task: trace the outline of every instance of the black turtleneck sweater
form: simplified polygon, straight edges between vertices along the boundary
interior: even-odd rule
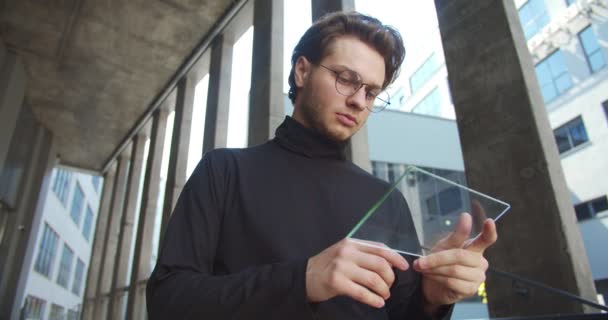
[[[243,149],[220,149],[207,152],[184,187],[170,221],[156,266],[147,286],[147,306],[150,319],[282,319],[421,319],[420,275],[411,269],[405,272],[399,271],[385,307],[378,309],[362,304],[348,297],[337,297],[318,304],[311,304],[306,301],[305,276],[307,260],[345,237],[357,222],[389,186],[345,159],[344,144],[336,144],[288,117],[277,130],[275,139],[259,146]],[[395,192],[391,202],[396,210],[409,210],[400,192]],[[408,232],[415,232],[411,218],[399,224]]]

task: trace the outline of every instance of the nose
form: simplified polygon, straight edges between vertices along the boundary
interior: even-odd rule
[[[348,97],[346,101],[348,105],[349,106],[360,110],[364,110],[366,107],[367,102],[366,99],[366,91],[365,86],[361,86],[354,94]]]

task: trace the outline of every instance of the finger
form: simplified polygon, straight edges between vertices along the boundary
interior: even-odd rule
[[[472,224],[472,219],[470,214],[466,213],[462,213],[455,228],[453,232],[445,238],[439,241],[434,247],[432,251],[435,252],[455,248],[462,248],[465,242],[469,237],[471,232]]]
[[[471,202],[471,212],[473,225],[472,230],[476,231],[481,229],[481,227],[486,219],[487,219],[487,216],[484,208],[480,201],[476,199],[472,199]]]
[[[480,283],[486,280],[485,269],[481,268],[477,268],[469,267],[458,265],[451,265],[449,266],[444,266],[426,270],[423,273],[424,276],[438,276],[447,277],[468,281]]]
[[[364,252],[359,252],[354,258],[354,263],[360,267],[368,270],[378,274],[389,287],[394,283],[395,275],[388,261],[382,257]]]
[[[464,249],[451,249],[430,254],[430,255],[419,258],[414,262],[414,267],[418,272],[443,266],[456,265],[461,265],[469,267],[482,267],[485,259],[478,253]]]
[[[363,286],[378,295],[384,299],[388,299],[390,296],[390,286],[384,281],[380,275],[376,273],[362,268],[356,267],[345,271],[345,276],[349,279]]]
[[[379,308],[383,307],[385,303],[384,299],[380,296],[369,290],[365,287],[345,277],[339,279],[338,283],[335,284],[338,294],[348,296],[362,303],[369,305],[373,307]]]
[[[438,283],[442,286],[447,290],[453,291],[462,297],[469,297],[477,294],[478,289],[481,284],[476,282],[467,281],[455,278],[433,275],[425,276],[425,277]]]
[[[404,271],[408,269],[409,265],[405,258],[395,251],[391,249],[385,245],[381,243],[369,242],[368,241],[364,242],[354,241],[357,245],[360,250],[367,253],[382,257],[392,266]]]
[[[484,223],[482,233],[473,241],[471,243],[467,248],[467,250],[482,253],[489,247],[495,243],[497,239],[497,234],[495,222],[491,219],[487,219]]]

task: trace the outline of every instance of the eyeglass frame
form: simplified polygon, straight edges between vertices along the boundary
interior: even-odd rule
[[[342,95],[347,97],[351,97],[357,93],[364,85],[368,87],[372,86],[372,87],[376,88],[376,86],[365,83],[361,80],[361,76],[355,71],[347,68],[344,70],[335,70],[322,64],[317,64],[320,66],[330,71],[334,74],[335,78],[335,88],[338,93]],[[356,75],[359,83],[343,78],[342,78],[357,86],[357,88],[353,87],[351,88],[355,89],[352,94],[348,95],[341,92],[338,88],[338,82],[340,78],[340,74],[345,72],[349,72]],[[390,105],[390,94],[386,93],[389,99],[385,100],[377,96],[385,90],[381,90],[374,98],[374,102],[377,99],[384,102],[384,106],[374,111],[373,101],[370,106],[364,106],[368,111],[376,113],[383,111],[386,107]],[[366,91],[366,95],[370,92]]]

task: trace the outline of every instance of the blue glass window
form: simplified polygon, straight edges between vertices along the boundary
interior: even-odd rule
[[[440,117],[441,115],[441,99],[438,88],[436,87],[415,106],[412,110],[413,113],[423,114],[428,115]]]
[[[72,264],[74,256],[74,252],[65,244],[64,245],[62,257],[60,262],[60,266],[57,278],[57,283],[63,287],[68,288],[68,282],[70,277]]]
[[[81,187],[77,183],[77,187],[75,189],[73,197],[71,211],[70,210],[70,215],[72,219],[76,225],[80,225],[80,219],[83,208],[84,202],[84,194]]]
[[[576,2],[576,0],[566,0],[566,5],[569,6]]]
[[[542,28],[548,24],[550,20],[546,10],[545,4],[543,0],[530,0],[523,5],[522,5],[518,11],[519,13],[520,22],[524,31],[525,38],[528,40],[538,33]]]
[[[63,307],[56,304],[52,304],[48,319],[51,320],[63,320],[65,315],[64,309]]]
[[[608,211],[608,200],[605,195],[600,197],[584,202],[575,205],[575,210],[578,222],[579,221],[590,219],[595,217],[599,213],[604,211]]]
[[[96,175],[92,176],[92,183],[94,188],[96,192],[99,192],[100,184],[101,181],[101,177]]]
[[[80,295],[84,273],[84,264],[79,258],[77,261],[74,278],[72,290],[72,292],[78,296]]]
[[[439,68],[440,64],[434,52],[412,75],[409,80],[411,92],[413,93],[425,84],[435,73]]]
[[[544,101],[548,103],[567,90],[572,86],[572,81],[569,73],[564,61],[564,59],[561,51],[558,50],[536,65],[535,69]]]
[[[87,211],[85,217],[84,223],[83,224],[82,233],[86,240],[90,240],[91,235],[92,223],[94,216],[92,209],[88,206],[87,207]]]
[[[25,300],[24,309],[24,313],[25,319],[43,319],[45,313],[46,301],[37,297],[30,295],[28,295]]]
[[[80,317],[79,310],[77,309],[71,310],[73,309],[69,309],[67,312],[67,320],[76,320],[80,319]]]
[[[67,203],[67,199],[69,187],[69,183],[71,178],[71,173],[64,169],[56,168],[55,178],[52,189],[61,203],[65,206]]]
[[[599,44],[591,26],[588,26],[579,33],[579,38],[588,63],[590,69],[592,73],[593,73],[601,69],[606,65],[602,50]]]
[[[588,136],[583,122],[580,116],[554,130],[554,134],[556,141],[560,154],[569,150],[588,141]]]
[[[40,240],[38,252],[36,262],[34,268],[36,271],[48,277],[50,277],[54,260],[56,253],[58,242],[58,236],[56,232],[52,230],[50,226],[46,222],[45,225],[41,240]]]

